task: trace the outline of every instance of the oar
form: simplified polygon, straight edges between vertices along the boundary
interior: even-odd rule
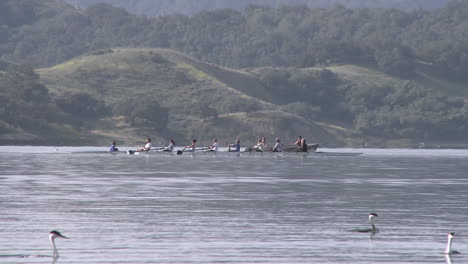
[[[243,151],[239,151],[237,155],[238,156],[242,155],[244,153],[253,151],[252,150],[252,148],[250,147],[245,147]]]
[[[245,152],[249,152],[256,151],[256,148],[252,147],[246,147],[243,152],[244,153]]]
[[[185,146],[182,150],[177,150],[177,155],[182,155],[186,148]]]
[[[132,155],[137,151],[135,150],[127,150],[127,154]]]
[[[165,149],[165,147],[157,147],[149,149],[152,151],[157,151],[157,152],[161,150]]]
[[[203,152],[206,152],[208,150],[209,152],[210,148],[208,147],[204,147],[200,148],[195,150],[195,151],[199,150]]]

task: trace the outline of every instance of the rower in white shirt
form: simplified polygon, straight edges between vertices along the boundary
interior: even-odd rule
[[[259,139],[257,144],[253,146],[252,145],[252,149],[253,151],[262,152],[265,146],[264,141],[263,139]]]
[[[151,140],[152,139],[148,138],[146,140],[146,145],[144,147],[140,148],[137,149],[138,152],[144,151],[148,151],[150,150],[152,146]]]
[[[218,142],[219,141],[215,138],[214,140],[213,138],[213,144],[209,147],[209,151],[212,151],[217,152],[219,147]]]

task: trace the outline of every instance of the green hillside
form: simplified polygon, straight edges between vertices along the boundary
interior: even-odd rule
[[[264,136],[271,140],[278,137],[291,141],[298,135],[303,135],[311,142],[318,142],[327,147],[346,146],[361,147],[366,141],[370,146],[389,147],[413,147],[420,141],[446,141],[445,136],[450,135],[450,139],[459,140],[464,137],[464,122],[468,108],[464,106],[464,84],[445,81],[443,87],[429,71],[421,71],[418,78],[408,80],[392,76],[373,69],[354,65],[338,65],[319,68],[279,68],[269,67],[235,70],[198,60],[172,50],[162,49],[116,48],[91,52],[53,67],[36,70],[42,83],[49,88],[59,107],[72,116],[71,126],[78,129],[75,134],[81,138],[86,134],[88,142],[99,143],[103,141],[117,140],[122,144],[138,144],[146,136],[154,137],[159,144],[165,144],[167,139],[172,138],[182,145],[194,138],[207,145],[213,137],[219,138],[222,144],[228,144],[239,136],[245,144],[252,144],[260,137]]]
[[[395,9],[363,8],[351,9],[341,5],[318,9],[301,6],[283,6],[275,8],[251,6],[241,11],[229,9],[214,10],[191,15],[169,15],[161,17],[145,17],[130,14],[123,9],[104,4],[91,6],[84,10],[56,0],[32,1],[0,0],[0,60],[0,97],[0,144],[103,144],[106,140],[116,139],[122,144],[134,144],[144,136],[155,137],[159,140],[176,139],[180,145],[195,137],[207,143],[213,136],[231,141],[238,136],[252,144],[259,136],[290,138],[301,134],[326,146],[362,146],[363,142],[370,142],[370,146],[411,146],[418,142],[466,141],[468,133],[467,67],[468,57],[466,38],[468,2],[452,1],[442,8],[429,11],[419,10],[408,12]]]
[[[314,122],[284,111],[280,107],[266,101],[271,98],[265,89],[253,75],[239,70],[233,70],[201,62],[174,51],[161,49],[122,49],[118,48],[95,52],[81,56],[50,68],[36,70],[43,84],[49,88],[55,97],[66,97],[72,94],[87,94],[103,102],[112,109],[112,114],[92,122],[89,131],[92,135],[118,140],[122,144],[136,144],[146,136],[151,136],[159,142],[172,138],[176,139],[181,145],[189,142],[190,138],[196,138],[206,145],[214,137],[220,138],[221,142],[226,144],[240,136],[244,143],[252,144],[258,137],[265,136],[271,140],[276,137],[292,140],[300,134],[308,138],[310,142],[327,140],[332,145],[344,144]],[[151,117],[145,118],[137,117],[132,119],[132,109],[147,105],[150,113],[154,106],[168,111],[167,123],[163,120],[152,122]]]

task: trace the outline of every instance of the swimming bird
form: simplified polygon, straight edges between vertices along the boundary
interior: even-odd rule
[[[27,258],[44,257],[52,257],[53,259],[53,264],[59,257],[59,256],[57,248],[55,244],[55,239],[59,237],[68,239],[69,238],[63,235],[59,232],[55,230],[54,230],[49,233],[49,240],[52,246],[53,250],[53,255],[26,255],[22,254],[6,255],[0,255],[0,258],[15,257]]]
[[[68,239],[69,238],[63,235],[59,232],[55,230],[54,230],[49,233],[49,239],[54,251],[54,255],[53,256],[54,258],[58,258],[59,256],[58,251],[55,244],[55,240],[57,237],[64,238]]]
[[[354,229],[350,231],[357,232],[362,232],[364,233],[369,232],[374,233],[378,232],[378,230],[375,225],[374,221],[375,217],[378,217],[378,214],[374,213],[370,213],[368,216],[369,220],[369,224],[370,223],[372,228],[364,229]]]
[[[453,239],[455,235],[454,232],[450,232],[452,233],[448,233],[448,238],[447,245],[445,253],[448,254],[461,254],[460,252],[453,250],[452,249],[452,245]]]

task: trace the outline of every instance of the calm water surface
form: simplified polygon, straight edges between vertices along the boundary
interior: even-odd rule
[[[50,147],[0,147],[0,263],[54,263],[52,258],[17,257],[21,255],[53,254],[47,238],[49,231],[56,229],[71,239],[56,239],[61,257],[55,263],[451,263],[468,263],[468,151],[458,150],[356,150],[364,152],[362,156],[280,155],[214,155],[210,154],[171,156],[159,155],[144,155],[136,156],[89,153],[73,154],[69,153],[100,148],[69,148],[54,152]],[[368,228],[367,215],[371,212],[378,213],[377,226],[381,231],[374,235],[350,232],[351,228]],[[444,253],[447,232],[456,232],[453,248],[464,253],[447,260]],[[328,151],[357,151],[353,150],[323,150]]]

